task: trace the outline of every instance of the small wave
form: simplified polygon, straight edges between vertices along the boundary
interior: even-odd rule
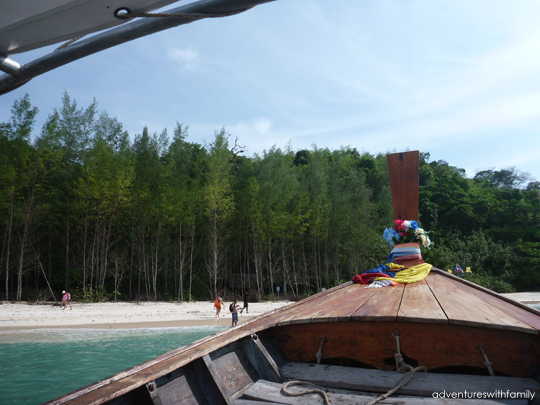
[[[138,337],[175,334],[188,335],[204,333],[205,335],[209,335],[225,329],[224,327],[210,326],[183,326],[181,327],[134,328],[122,329],[88,329],[66,328],[18,330],[14,331],[0,331],[0,344],[19,343],[55,343],[81,341],[126,339],[132,337]]]

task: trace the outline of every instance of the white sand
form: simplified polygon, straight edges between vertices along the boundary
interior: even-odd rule
[[[0,330],[9,330],[47,328],[88,328],[105,329],[180,326],[217,325],[228,326],[231,322],[231,314],[228,309],[230,303],[226,302],[219,321],[215,317],[214,302],[166,303],[162,302],[126,303],[102,303],[88,304],[72,303],[73,309],[62,310],[59,306],[47,305],[34,305],[23,303],[14,304],[5,302],[0,307]],[[249,303],[249,314],[243,313],[239,318],[239,324],[254,317],[289,304],[289,301]]]
[[[506,297],[523,303],[532,304],[540,304],[540,292],[521,292],[517,293],[508,293],[500,294]]]
[[[73,303],[73,310],[67,309],[62,311],[59,306],[47,305],[35,305],[23,303],[14,304],[5,302],[0,307],[0,330],[17,330],[43,328],[84,328],[107,329],[187,326],[210,325],[219,325],[228,326],[231,322],[231,315],[228,309],[229,302],[226,302],[219,321],[215,317],[213,302],[168,303],[161,302],[127,303],[107,303],[89,304]],[[249,303],[249,314],[242,314],[239,318],[239,324],[264,313],[290,304],[290,301],[279,301],[275,302]],[[517,301],[529,304],[534,303],[540,303],[540,292],[526,292],[522,293],[501,294]]]

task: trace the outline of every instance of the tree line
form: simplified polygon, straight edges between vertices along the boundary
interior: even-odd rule
[[[98,109],[97,101],[82,108],[64,92],[60,106],[52,110],[40,131],[34,127],[38,110],[32,106],[28,95],[14,102],[9,122],[0,123],[0,217],[1,221],[0,296],[7,300],[40,299],[69,288],[76,299],[93,301],[105,298],[129,300],[185,300],[210,298],[220,291],[241,295],[246,290],[255,299],[276,295],[277,288],[291,297],[304,296],[341,283],[383,262],[391,249],[381,236],[385,227],[392,225],[392,204],[385,154],[372,155],[347,146],[335,151],[323,148],[293,151],[290,144],[248,157],[224,129],[216,131],[212,143],[203,145],[188,141],[190,128],[178,123],[171,135],[166,131],[152,133],[146,127],[131,139],[119,120]],[[472,180],[465,177],[465,172],[444,162],[429,162],[429,153],[422,153],[420,177],[420,221],[436,245],[423,253],[425,260],[443,269],[456,263],[474,268],[474,281],[499,290],[540,287],[539,223],[540,219],[539,184],[515,169],[479,172]]]

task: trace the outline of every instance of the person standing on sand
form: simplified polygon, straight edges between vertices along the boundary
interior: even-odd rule
[[[239,306],[237,302],[237,299],[235,299],[233,303],[232,303],[230,307],[232,314],[232,327],[236,326],[238,321],[238,312]]]
[[[216,314],[215,317],[218,318],[218,322],[219,322],[220,312],[222,308],[223,304],[223,301],[219,293],[217,293],[217,297],[215,301],[215,305],[214,306],[216,310]]]
[[[69,304],[70,308],[70,310],[72,310],[71,301],[71,295],[69,292],[63,291],[62,292],[63,296],[62,297],[62,301],[61,306],[63,311],[64,310],[67,308],[67,304]]]
[[[242,313],[244,309],[245,311],[246,309],[246,313],[250,313],[248,311],[248,298],[249,292],[246,291],[244,294],[244,307],[242,309]]]

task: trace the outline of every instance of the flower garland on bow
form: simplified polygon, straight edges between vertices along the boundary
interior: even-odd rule
[[[421,243],[425,248],[429,247],[432,243],[429,238],[428,232],[421,228],[419,226],[418,222],[413,220],[405,220],[395,219],[395,228],[386,228],[383,234],[383,238],[392,246],[398,243],[417,242]]]

